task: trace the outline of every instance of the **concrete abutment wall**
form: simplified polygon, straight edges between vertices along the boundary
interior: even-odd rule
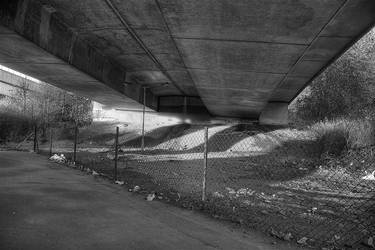
[[[259,118],[259,123],[263,125],[288,125],[288,103],[278,102],[271,102],[266,105],[266,106]]]

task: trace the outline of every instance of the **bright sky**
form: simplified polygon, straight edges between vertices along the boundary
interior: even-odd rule
[[[38,84],[42,84],[40,85],[43,86],[43,84],[48,84],[46,85],[55,86],[41,81],[28,75],[26,75],[22,73],[4,66],[0,64],[0,70],[2,70],[11,74],[21,77]],[[74,95],[74,93],[64,90],[67,91],[65,92],[71,95]],[[0,88],[5,88],[4,85],[5,84],[0,84]]]
[[[10,73],[15,75],[29,80],[36,83],[40,84],[44,84],[44,82],[30,76],[24,74],[15,70],[11,69],[0,64],[0,70],[2,70]],[[0,84],[0,94],[4,94],[9,95],[11,94],[11,92],[14,88],[4,84]],[[93,110],[101,110],[103,105],[94,101],[93,102]],[[72,94],[74,93],[72,93],[67,91],[67,93]]]
[[[23,78],[25,78],[31,81],[33,81],[37,83],[41,83],[41,81],[30,76],[23,74],[19,72],[6,67],[2,65],[0,65],[0,70],[6,71],[15,75],[19,76]]]

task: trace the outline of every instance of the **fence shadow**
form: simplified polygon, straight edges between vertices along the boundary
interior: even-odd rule
[[[269,126],[254,124],[236,124],[238,125],[231,126],[227,128],[212,135],[208,140],[209,150],[217,152],[223,152],[228,150],[234,145],[242,140],[252,136],[256,136],[257,134],[270,132],[284,127],[278,126]],[[199,152],[203,150],[203,143],[189,150],[189,152]]]
[[[166,140],[171,140],[180,136],[183,135],[184,131],[192,127],[191,126],[190,124],[176,124],[178,125],[165,126],[152,130],[146,133],[145,134],[145,145],[148,147],[153,147],[165,141]],[[121,144],[120,145],[120,146],[131,147],[140,147],[141,143],[141,136],[138,136],[135,138],[127,141]]]
[[[163,153],[172,153],[177,154],[182,152],[186,153],[203,152],[204,146],[204,126],[193,126],[186,124],[179,125],[164,127],[153,130],[145,135],[145,145],[146,149],[144,153],[148,154]],[[253,136],[264,133],[268,133],[281,128],[280,126],[266,126],[254,124],[238,124],[229,127],[217,132],[213,132],[209,127],[209,134],[208,145],[210,151],[220,152],[224,152],[230,149],[234,145],[241,141]],[[141,136],[120,145],[125,148],[131,148],[134,152],[138,151],[140,153]],[[196,144],[195,146],[191,147],[191,144]]]

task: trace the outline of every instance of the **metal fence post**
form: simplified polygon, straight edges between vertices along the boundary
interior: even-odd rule
[[[115,144],[115,157],[114,161],[115,159],[114,174],[114,181],[118,180],[117,179],[117,171],[118,155],[118,145],[119,131],[119,127],[116,127],[116,131]]]
[[[34,152],[37,152],[38,150],[37,131],[37,126],[35,123],[34,128],[34,141],[33,148]]]
[[[141,149],[143,153],[144,151],[145,143],[144,139],[145,140],[144,136],[145,130],[145,117],[146,101],[146,87],[143,87],[143,104],[142,121],[142,130],[141,145]]]
[[[207,174],[208,156],[208,127],[205,127],[204,138],[204,155],[203,168],[203,172],[202,189],[202,201],[205,201],[206,199],[206,180]]]
[[[73,161],[75,165],[76,159],[77,143],[78,131],[78,125],[75,126],[74,141],[74,146]]]
[[[53,137],[53,130],[51,126],[50,129],[50,144],[49,155],[51,158],[52,154],[52,149],[53,141],[52,143]]]

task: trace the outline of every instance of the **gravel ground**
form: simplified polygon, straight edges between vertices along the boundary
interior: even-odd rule
[[[276,237],[286,240],[298,241],[306,237],[306,243],[314,247],[321,246],[331,247],[342,246],[360,247],[363,240],[371,237],[375,229],[374,211],[375,203],[375,181],[367,181],[361,179],[365,172],[371,170],[372,165],[359,162],[353,163],[351,169],[343,168],[348,159],[344,158],[336,160],[330,159],[321,160],[302,158],[278,159],[270,159],[269,155],[240,156],[228,158],[210,158],[207,171],[207,198],[206,202],[201,202],[203,171],[203,158],[197,157],[197,153],[185,154],[142,155],[126,153],[120,156],[118,167],[118,179],[124,180],[130,189],[137,185],[146,192],[156,192],[158,197],[164,201],[171,202],[187,208],[202,210],[217,218],[234,222],[239,224],[246,228],[255,228],[271,234]],[[79,162],[96,171],[112,177],[114,163],[107,154],[79,153]],[[356,167],[361,164],[361,168]]]
[[[373,147],[359,150],[352,150],[339,157],[321,157],[321,149],[316,145],[312,136],[306,132],[288,129],[270,130],[258,128],[245,132],[237,132],[235,127],[219,126],[209,130],[209,150],[206,174],[206,188],[207,198],[205,202],[201,202],[203,173],[203,131],[201,127],[187,128],[185,132],[177,131],[165,136],[165,131],[160,135],[150,137],[144,154],[136,146],[139,141],[135,140],[122,144],[118,164],[118,179],[123,180],[130,189],[137,185],[145,193],[155,192],[161,200],[191,209],[201,210],[217,218],[239,224],[245,228],[256,228],[284,240],[298,242],[315,247],[327,247],[331,249],[341,247],[366,248],[361,242],[375,235],[375,181],[361,179],[365,176],[375,170]],[[112,178],[114,174],[114,156],[109,146],[80,144],[77,159],[79,164]],[[64,153],[71,159],[71,147],[61,143],[56,152]],[[43,147],[46,152],[48,147]]]

